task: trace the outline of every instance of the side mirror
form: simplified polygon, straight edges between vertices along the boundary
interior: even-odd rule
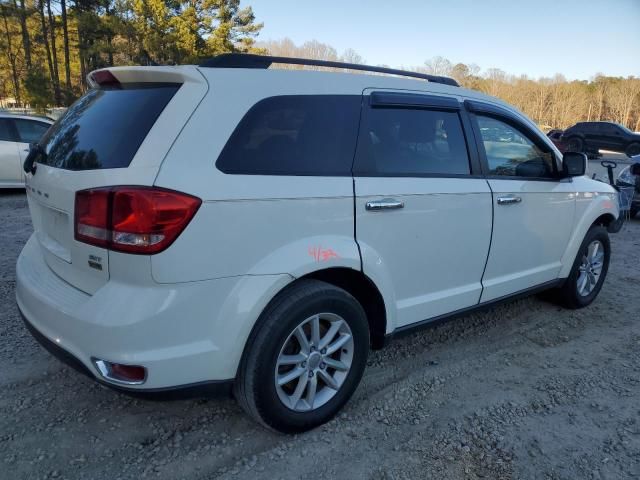
[[[563,156],[563,176],[566,177],[582,176],[586,174],[587,163],[588,159],[586,154],[577,152],[565,152]]]

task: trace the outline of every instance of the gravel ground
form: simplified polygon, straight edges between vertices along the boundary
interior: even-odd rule
[[[0,478],[139,479],[274,478],[465,479],[611,479],[640,478],[640,220],[629,221],[619,234],[612,236],[613,254],[609,276],[597,301],[591,307],[578,311],[563,310],[535,296],[502,306],[485,313],[473,315],[394,341],[386,350],[372,353],[362,384],[341,415],[326,425],[303,435],[286,436],[269,433],[249,420],[230,397],[162,402],[134,399],[102,387],[60,364],[40,347],[25,330],[14,304],[14,267],[17,254],[32,230],[23,193],[0,193],[0,457]]]

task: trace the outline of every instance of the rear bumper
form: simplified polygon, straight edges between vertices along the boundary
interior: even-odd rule
[[[210,381],[173,387],[149,389],[142,390],[128,387],[107,382],[96,376],[80,361],[71,354],[46,337],[34,327],[20,310],[21,316],[25,325],[34,338],[39,342],[42,347],[63,363],[80,373],[102,384],[114,389],[125,393],[151,395],[155,399],[180,399],[204,396],[231,394],[234,379],[217,381]]]
[[[36,238],[32,236],[24,247],[16,265],[16,300],[20,310],[34,336],[50,351],[81,371],[104,383],[122,390],[154,392],[215,382],[228,382],[234,378],[248,334],[259,313],[247,309],[238,296],[247,301],[245,291],[267,295],[279,276],[249,277],[236,277],[207,281],[176,284],[160,284],[134,285],[110,280],[93,295],[88,295],[62,280],[47,266]],[[129,386],[119,385],[102,377],[93,362],[93,357],[119,364],[143,365],[147,370],[147,380],[141,385]],[[256,308],[260,308],[260,302],[254,299]]]

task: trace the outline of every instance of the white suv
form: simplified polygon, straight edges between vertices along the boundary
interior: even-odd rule
[[[125,390],[153,392],[233,383],[235,396],[250,415],[267,426],[285,432],[303,431],[327,421],[347,402],[361,380],[370,348],[380,348],[396,334],[522,294],[555,287],[565,304],[577,309],[593,302],[607,273],[610,251],[607,228],[619,215],[615,190],[585,176],[585,154],[561,154],[532,121],[501,101],[459,87],[452,79],[359,65],[230,54],[219,56],[199,66],[112,68],[91,73],[92,88],[53,126],[26,160],[28,201],[35,230],[17,262],[17,303],[30,329],[45,346],[102,383]],[[395,74],[383,75],[268,69],[271,63],[301,63]]]

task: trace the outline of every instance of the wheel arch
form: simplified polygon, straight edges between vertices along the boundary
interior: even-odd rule
[[[596,225],[600,225],[605,227],[608,228],[611,223],[616,221],[616,217],[611,213],[605,213],[601,215],[590,225],[592,226]]]
[[[386,306],[382,295],[375,283],[361,271],[342,267],[334,267],[315,271],[308,274],[300,279],[314,279],[322,281],[343,289],[352,295],[362,306],[365,311],[369,325],[371,337],[371,347],[374,349],[381,349],[385,344],[387,321]]]
[[[585,210],[577,221],[561,261],[562,267],[557,278],[566,278],[569,274],[581,243],[588,231],[595,225],[600,225],[608,229],[617,223],[619,213],[617,205],[611,196],[603,194],[597,197]]]

